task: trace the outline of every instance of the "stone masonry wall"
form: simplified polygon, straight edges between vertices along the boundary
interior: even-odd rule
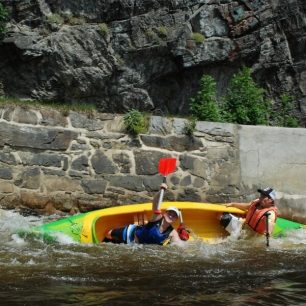
[[[166,179],[169,186],[165,200],[216,202],[245,201],[257,195],[255,190],[268,184],[278,189],[280,205],[288,208],[288,204],[295,211],[304,212],[306,193],[301,184],[293,184],[287,191],[280,175],[264,177],[259,169],[266,167],[269,159],[274,159],[274,165],[271,169],[272,174],[279,158],[277,152],[281,152],[283,157],[293,161],[300,155],[305,156],[304,146],[296,147],[292,155],[288,147],[286,153],[280,149],[272,154],[261,154],[260,148],[264,149],[271,129],[267,127],[247,127],[230,124],[198,122],[193,136],[184,135],[186,119],[151,116],[148,133],[133,137],[125,132],[122,115],[99,113],[86,114],[70,111],[68,115],[48,108],[2,107],[0,111],[0,205],[4,208],[29,208],[39,212],[70,211],[85,211],[122,204],[148,202],[159,188],[162,178],[158,171],[159,160],[163,157],[177,157],[177,170]],[[289,139],[291,134],[302,141],[306,135],[306,130],[274,128],[273,143],[280,145],[278,135]],[[255,137],[260,159],[254,168],[254,154],[248,154],[248,147],[253,145],[251,139],[260,132],[262,137]],[[300,180],[305,181],[306,173],[297,171]],[[305,167],[306,160],[301,157],[300,163]],[[287,214],[293,214],[292,210],[282,209]],[[260,144],[261,138],[265,140],[262,148]],[[257,169],[256,174],[252,169]]]

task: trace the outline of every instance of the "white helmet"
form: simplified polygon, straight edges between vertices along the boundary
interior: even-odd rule
[[[173,206],[171,206],[167,208],[166,211],[174,211],[177,215],[178,218],[180,215],[180,211],[178,210],[179,209]]]

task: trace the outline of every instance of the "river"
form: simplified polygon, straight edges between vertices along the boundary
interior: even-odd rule
[[[184,248],[172,246],[167,247],[155,246],[106,244],[96,245],[82,245],[73,243],[63,236],[59,243],[48,244],[34,238],[21,239],[15,232],[20,228],[24,229],[51,220],[46,217],[23,216],[13,211],[1,211],[0,218],[0,305],[234,305],[306,305],[306,230],[299,230],[289,233],[287,237],[280,239],[271,239],[269,248],[265,247],[265,240],[226,240],[222,243],[212,245],[198,242],[190,242]]]

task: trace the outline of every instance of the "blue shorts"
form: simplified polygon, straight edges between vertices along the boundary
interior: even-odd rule
[[[137,226],[133,224],[127,226],[119,228],[112,229],[111,236],[113,240],[118,243],[122,243],[129,244],[134,242],[135,240],[135,233]]]

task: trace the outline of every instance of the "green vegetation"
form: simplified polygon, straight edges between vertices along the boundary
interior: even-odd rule
[[[0,3],[0,36],[4,33],[6,25],[6,23],[8,19],[8,12],[4,6]]]
[[[104,36],[107,36],[109,33],[109,29],[106,23],[100,23],[99,26],[100,33]]]
[[[191,37],[196,43],[200,44],[204,42],[205,38],[203,34],[197,32],[193,32]]]
[[[256,85],[251,76],[251,68],[243,67],[238,73],[234,75],[230,82],[225,98],[223,108],[223,116],[226,122],[250,125],[268,124],[268,116],[271,111],[271,107],[268,101],[265,99],[264,90]]]
[[[238,73],[233,75],[226,92],[225,96],[218,101],[216,95],[216,82],[210,75],[203,75],[200,82],[200,89],[190,103],[190,111],[193,117],[199,120],[219,122],[225,122],[248,125],[267,125],[271,122],[275,125],[286,127],[298,127],[299,123],[298,119],[292,115],[294,109],[294,98],[288,94],[284,94],[280,96],[280,106],[277,110],[273,112],[271,102],[266,99],[264,89],[256,85],[251,76],[251,68],[243,67]],[[191,134],[192,129],[192,125],[186,127],[186,133]]]
[[[186,123],[184,128],[184,132],[186,135],[191,136],[193,135],[196,127],[196,122],[197,122],[196,118],[193,117],[189,119]]]
[[[17,99],[19,98],[7,97],[0,97],[0,106],[14,106],[31,107],[38,108],[47,107],[53,109],[55,109],[67,115],[71,109],[71,111],[81,112],[89,114],[92,114],[95,110],[96,112],[96,107],[94,104],[86,103],[65,103],[50,101],[25,100]]]
[[[289,94],[285,93],[280,96],[280,109],[276,112],[274,113],[274,117],[276,121],[276,125],[286,127],[298,127],[299,125],[298,119],[291,115],[289,114],[293,112],[294,108],[294,97],[290,96]]]
[[[86,23],[86,20],[82,17],[77,17],[69,15],[68,17],[67,15],[67,18],[66,23],[72,25],[72,26],[77,25],[82,25]]]
[[[76,17],[69,14],[59,15],[61,14],[52,14],[47,17],[47,22],[52,23],[50,24],[55,24],[60,26],[64,24],[68,24],[73,26],[76,25],[82,25],[86,23],[86,20],[82,17]],[[101,28],[100,29],[101,31]]]
[[[156,30],[159,35],[163,38],[167,38],[168,34],[168,29],[166,27],[162,26],[158,27],[157,26]]]
[[[211,121],[216,122],[221,121],[221,118],[219,108],[216,97],[216,82],[211,76],[207,75],[203,75],[200,82],[200,89],[194,98],[191,99],[191,107],[190,109],[192,114],[196,119],[206,121]]]
[[[165,44],[165,41],[168,36],[168,29],[165,27],[156,27],[158,28],[152,27],[154,28],[150,28],[146,29],[145,34],[148,41],[156,44],[161,45]]]
[[[147,127],[147,121],[148,121],[145,115],[139,111],[134,109],[131,110],[125,114],[123,118],[125,127],[128,132],[134,135],[138,135],[139,133],[143,133],[146,131]]]
[[[51,23],[55,24],[60,25],[64,24],[64,19],[61,15],[57,14],[51,14],[53,15],[49,15],[47,18],[48,22]]]
[[[150,28],[146,30],[145,33],[145,34],[148,39],[148,40],[152,41],[159,42],[159,38],[157,34],[151,29],[153,28]]]

